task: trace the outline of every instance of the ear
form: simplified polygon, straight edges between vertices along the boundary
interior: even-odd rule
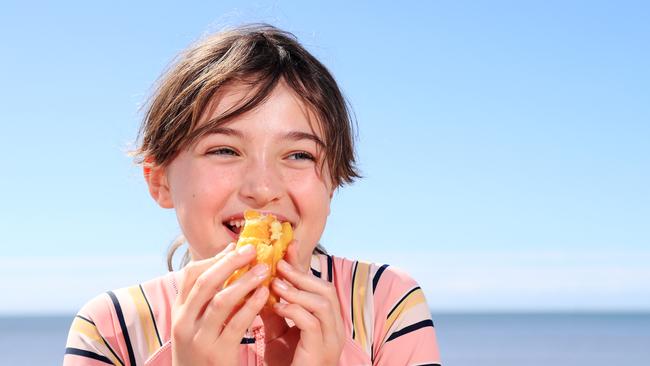
[[[155,201],[163,208],[172,208],[174,207],[165,168],[155,164],[151,158],[147,158],[144,162],[143,167],[143,173],[145,180],[147,183],[150,194]]]
[[[334,193],[336,189],[332,189],[330,192],[328,205],[327,206],[327,216],[329,216],[331,212],[331,203]]]

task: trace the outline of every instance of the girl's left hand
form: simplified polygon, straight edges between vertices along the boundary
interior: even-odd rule
[[[330,283],[314,276],[307,270],[301,269],[297,262],[297,254],[293,243],[289,248],[286,258],[290,263],[283,260],[279,262],[277,268],[280,275],[284,280],[277,278],[272,282],[272,289],[288,303],[279,303],[274,306],[273,311],[264,311],[261,315],[264,322],[266,334],[265,359],[268,365],[338,365],[344,342],[344,329],[340,306],[335,287]],[[292,320],[295,325],[290,328],[284,318]],[[293,359],[286,356],[293,355]]]

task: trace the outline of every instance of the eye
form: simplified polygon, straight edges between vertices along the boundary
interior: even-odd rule
[[[225,155],[236,156],[237,154],[235,151],[229,148],[217,148],[219,149],[212,150],[207,153],[207,154],[214,155]]]
[[[310,160],[315,161],[315,158],[310,154],[306,152],[302,151],[298,152],[296,152],[289,155],[291,157],[297,157],[293,160]]]

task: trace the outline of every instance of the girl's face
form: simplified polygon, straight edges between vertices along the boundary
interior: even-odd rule
[[[320,173],[323,156],[318,142],[324,140],[315,122],[312,130],[309,121],[315,119],[302,102],[284,82],[280,82],[266,101],[255,109],[221,126],[178,155],[166,168],[153,168],[147,176],[151,194],[162,207],[175,209],[179,224],[189,244],[193,259],[203,259],[219,253],[229,242],[236,242],[236,235],[229,227],[230,221],[242,220],[245,209],[253,209],[274,214],[282,221],[290,221],[294,228],[294,236],[300,262],[306,268],[309,264],[311,254],[323,232],[329,212],[333,190],[327,163]],[[233,106],[250,90],[235,85],[217,93],[201,120],[201,125]]]

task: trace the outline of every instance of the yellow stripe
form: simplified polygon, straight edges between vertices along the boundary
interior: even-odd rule
[[[421,289],[417,289],[411,293],[405,298],[401,301],[397,307],[386,321],[384,329],[384,333],[385,335],[392,326],[398,317],[402,316],[406,311],[419,304],[425,302],[424,294]]]
[[[366,294],[370,266],[369,263],[358,262],[356,270],[356,274],[352,284],[354,296],[352,300],[353,306],[353,327],[355,334],[355,338],[361,346],[363,350],[367,350],[367,338],[364,314]]]
[[[158,343],[154,326],[150,311],[143,294],[139,286],[134,286],[127,289],[136,307],[142,328],[148,348],[149,355],[153,354],[160,346]]]
[[[95,348],[106,349],[107,347],[103,339],[100,334],[95,325],[87,321],[77,317],[75,317],[72,324],[71,329],[74,333],[75,332],[82,334],[96,343]],[[110,352],[102,352],[102,355],[107,357],[111,360],[114,365],[122,365],[120,361],[114,357],[114,355]]]

